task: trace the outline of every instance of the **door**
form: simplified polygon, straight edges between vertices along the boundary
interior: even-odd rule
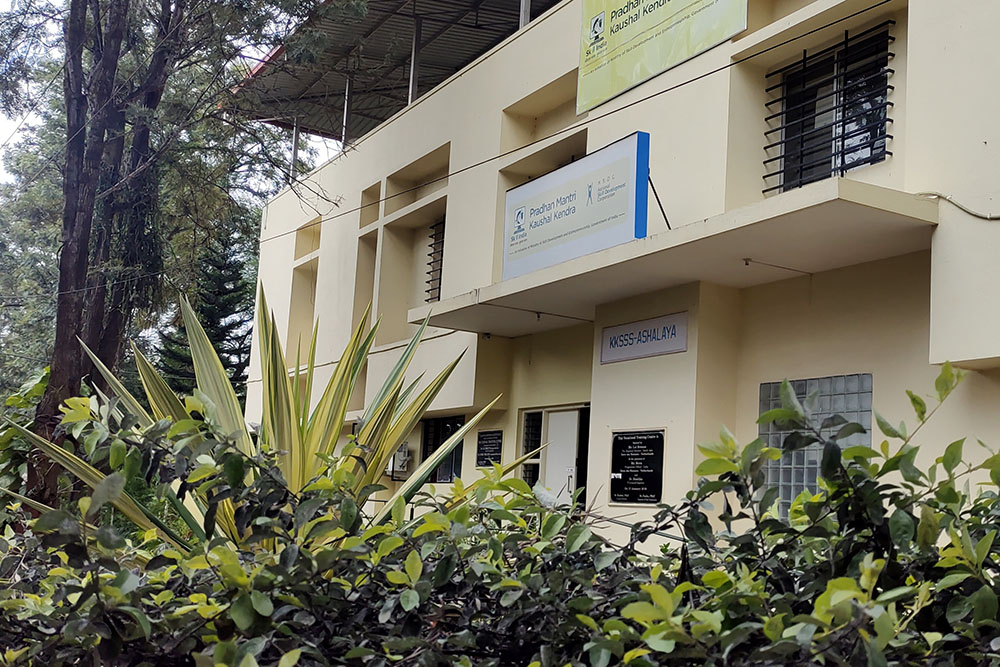
[[[547,427],[544,441],[548,443],[544,453],[543,478],[545,486],[557,497],[560,504],[569,503],[573,492],[577,487],[578,480],[577,467],[581,420],[580,409],[547,412]]]

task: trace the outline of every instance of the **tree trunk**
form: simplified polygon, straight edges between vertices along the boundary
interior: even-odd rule
[[[117,0],[110,3],[105,16],[93,15],[93,32],[88,35],[87,0],[70,0],[64,27],[65,58],[64,91],[67,120],[67,136],[63,192],[64,199],[56,315],[56,333],[48,386],[36,410],[34,430],[44,437],[52,438],[59,421],[59,407],[65,399],[79,391],[82,371],[81,359],[82,351],[76,338],[83,335],[83,309],[85,301],[91,233],[98,176],[110,113],[110,106],[130,0]],[[41,501],[51,504],[57,502],[57,472],[51,462],[36,456],[28,469],[28,492]],[[83,51],[88,42],[92,40],[95,65],[88,78],[83,69]]]

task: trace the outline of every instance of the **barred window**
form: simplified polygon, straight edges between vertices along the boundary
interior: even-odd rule
[[[423,420],[422,455],[425,460],[463,426],[465,421],[464,415]],[[463,443],[459,443],[428,478],[428,482],[449,483],[461,475]]]
[[[767,103],[768,110],[781,109],[766,116],[769,128],[765,133],[767,153],[765,181],[769,184],[777,180],[777,184],[766,186],[764,192],[785,191],[839,174],[863,165],[879,162],[892,154],[885,146],[892,137],[886,131],[892,120],[887,114],[893,103],[887,98],[894,87],[887,82],[893,71],[888,65],[893,54],[888,50],[893,39],[889,31],[894,22],[888,21],[856,35],[846,33],[840,43],[814,53],[803,52],[801,60],[767,75],[781,80],[767,89],[770,94],[779,96]]]
[[[856,422],[864,426],[867,432],[853,435],[841,442],[842,446],[871,445],[872,404],[872,374],[853,374],[792,381],[791,384],[800,402],[815,391],[819,395],[813,419],[818,423],[833,415],[841,415],[850,422]],[[821,444],[815,444],[797,451],[785,453],[780,460],[769,462],[767,469],[767,484],[779,487],[779,505],[782,515],[786,515],[793,499],[805,490],[816,491],[823,448]],[[759,410],[761,414],[769,410],[781,407],[780,398],[780,381],[760,384]],[[759,436],[767,446],[781,448],[783,440],[792,431],[780,429],[778,424],[759,424]]]

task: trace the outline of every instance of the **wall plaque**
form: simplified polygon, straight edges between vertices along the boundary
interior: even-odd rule
[[[610,498],[612,502],[635,504],[657,504],[661,502],[663,487],[663,475],[665,430],[646,431],[616,432],[612,434],[611,461]]]
[[[476,462],[476,467],[488,467],[496,463],[500,463],[502,459],[503,430],[487,430],[485,431],[479,431],[477,437]]]

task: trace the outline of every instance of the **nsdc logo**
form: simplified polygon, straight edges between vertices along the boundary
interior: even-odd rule
[[[514,215],[515,228],[512,234],[520,234],[525,233],[524,225],[526,213],[526,207],[522,207],[517,209]]]
[[[605,12],[603,11],[591,19],[589,36],[591,43],[597,42],[603,38],[605,23]]]

